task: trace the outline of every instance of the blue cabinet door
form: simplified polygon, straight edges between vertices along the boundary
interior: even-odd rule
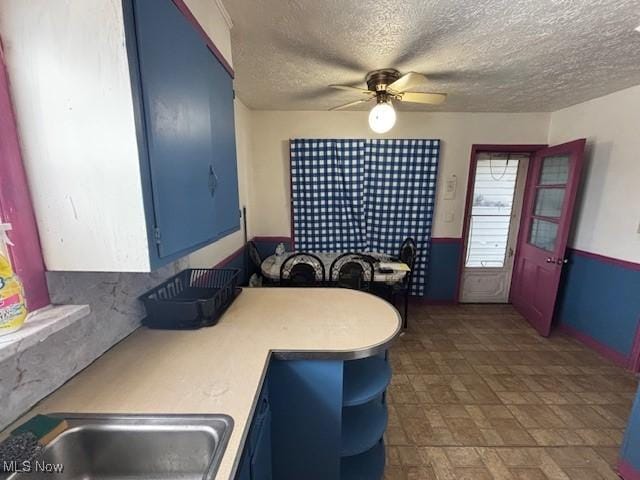
[[[268,409],[257,426],[259,429],[254,449],[252,453],[250,467],[251,474],[250,476],[251,480],[272,480],[271,439],[271,414]]]
[[[250,458],[249,453],[245,451],[242,456],[235,479],[236,480],[251,480],[251,469]]]
[[[624,478],[634,478],[632,472],[640,472],[640,388],[636,396],[627,425],[625,435],[620,454],[620,462],[621,473],[628,473]]]
[[[219,238],[240,229],[240,222],[235,134],[234,107],[234,97],[232,80],[227,72],[212,54],[210,58],[212,97],[211,95],[211,121],[213,132],[212,136],[214,153],[213,166],[215,178],[214,207],[216,222],[216,232]]]
[[[170,0],[135,0],[134,12],[146,136],[149,159],[155,223],[158,230],[158,254],[160,258],[170,257],[215,240],[218,236],[215,178],[217,173],[219,186],[225,183],[227,172],[221,167],[213,166],[219,156],[218,145],[222,141],[214,138],[218,133],[231,136],[234,146],[233,159],[235,165],[235,144],[234,133],[220,130],[214,122],[216,115],[211,110],[217,106],[218,87],[213,72],[217,61],[208,49],[200,34]],[[227,95],[232,95],[231,85],[225,85]]]

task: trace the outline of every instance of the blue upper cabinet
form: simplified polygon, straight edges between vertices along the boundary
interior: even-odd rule
[[[234,111],[234,101],[232,79],[215,58],[210,53],[210,76],[212,89],[211,94],[211,122],[213,130],[213,165],[214,199],[214,212],[218,237],[224,236],[240,228],[238,180],[237,174]]]
[[[131,17],[127,30],[127,36],[135,35],[135,53],[129,57],[134,74],[134,104],[138,103],[139,143],[144,143],[141,153],[142,171],[149,178],[144,178],[148,227],[152,265],[159,266],[214,241],[240,228],[232,78],[209,49],[203,37],[171,0],[134,0],[128,7]]]

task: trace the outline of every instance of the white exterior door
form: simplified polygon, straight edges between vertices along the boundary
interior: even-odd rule
[[[507,303],[508,301],[525,184],[528,165],[528,155],[518,154],[495,154],[479,153],[476,159],[471,206],[468,210],[465,244],[465,254],[461,282],[460,301],[464,303]]]

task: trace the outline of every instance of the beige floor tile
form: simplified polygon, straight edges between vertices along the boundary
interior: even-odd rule
[[[511,468],[510,471],[513,476],[512,478],[515,480],[548,480],[548,478],[543,471],[538,468],[519,467],[517,468]]]
[[[478,448],[477,450],[482,459],[483,462],[488,471],[490,471],[495,480],[509,480],[511,478],[511,473],[498,454],[497,449],[489,448]]]
[[[481,458],[475,448],[471,447],[454,447],[450,448],[445,448],[444,451],[451,464],[455,467],[483,467],[483,463]]]
[[[422,457],[420,455],[418,447],[411,445],[413,446],[396,446],[401,465],[406,467],[407,466],[419,466],[423,465]]]
[[[432,467],[409,467],[405,470],[406,476],[406,480],[439,480],[434,471]]]
[[[387,398],[389,405],[389,426],[385,437],[387,448],[386,480],[450,480],[465,479],[564,480],[617,479],[615,468],[621,439],[637,386],[637,379],[603,359],[573,339],[559,334],[543,339],[509,305],[411,306],[410,328],[392,347],[390,357],[394,373]]]
[[[493,480],[493,476],[491,474],[486,468],[470,467],[462,467],[460,468],[456,468],[454,469],[457,480]]]

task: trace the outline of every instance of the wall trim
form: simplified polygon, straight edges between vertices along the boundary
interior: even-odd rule
[[[190,10],[184,0],[172,0],[175,5],[183,14],[187,19],[198,31],[204,38],[209,49],[212,53],[222,65],[231,77],[231,78],[235,78],[235,73],[232,67],[207,33]]]
[[[564,334],[570,336],[601,355],[615,364],[626,369],[630,367],[631,358],[624,355],[574,327],[565,324],[561,324],[556,327],[556,331]]]
[[[602,254],[595,253],[586,251],[571,247],[567,247],[572,253],[583,257],[602,262],[607,263],[635,271],[640,271],[640,263],[629,261],[607,256]]]
[[[234,25],[231,17],[221,0],[215,0],[216,5],[224,19],[229,29],[232,29]]]
[[[452,306],[459,305],[458,301],[454,299],[430,299],[425,297],[411,296],[410,298],[410,302],[420,305],[443,306]]]
[[[460,243],[464,240],[460,237],[432,237],[431,239],[431,243]]]
[[[618,472],[623,480],[640,480],[640,470],[637,469],[628,462],[624,460],[620,460],[618,467]]]
[[[628,368],[634,373],[640,373],[640,319],[639,317],[637,324],[636,330],[634,338],[634,342],[632,346],[632,350],[630,355]]]
[[[292,243],[293,241],[292,237],[284,236],[254,236],[251,240],[251,241],[258,242],[278,242],[278,243],[282,242],[286,243],[288,242]]]
[[[213,268],[225,268],[226,266],[227,265],[240,256],[244,254],[245,249],[245,245],[242,245],[236,250],[230,254],[222,260],[217,263]]]

